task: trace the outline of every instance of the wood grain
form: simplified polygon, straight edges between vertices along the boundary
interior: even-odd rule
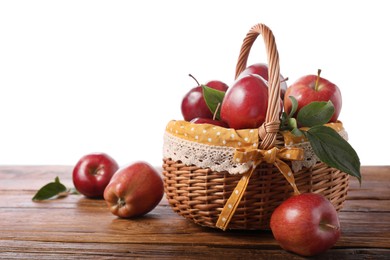
[[[104,201],[88,199],[80,195],[72,195],[65,198],[33,203],[31,199],[38,189],[58,176],[66,186],[72,187],[71,166],[0,166],[0,240],[0,258],[11,259],[52,259],[60,257],[62,259],[114,259],[130,257],[135,258],[142,258],[146,257],[158,259],[184,258],[188,259],[217,258],[233,259],[254,257],[258,259],[301,259],[301,257],[282,250],[274,239],[270,231],[223,231],[199,226],[188,221],[173,212],[165,199],[151,212],[145,216],[133,220],[119,219],[110,213]],[[371,166],[362,168],[363,181],[361,186],[352,178],[347,200],[343,209],[339,214],[342,228],[342,236],[333,248],[319,257],[326,259],[388,259],[390,252],[390,166]]]

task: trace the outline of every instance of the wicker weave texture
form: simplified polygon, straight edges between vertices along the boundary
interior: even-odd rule
[[[168,159],[164,159],[163,170],[166,197],[173,210],[180,215],[202,226],[214,227],[223,208],[241,177],[240,175],[232,175],[228,173],[214,172],[209,169],[204,169],[194,166],[190,166]],[[273,165],[262,164],[256,168],[243,197],[227,229],[256,230],[269,229],[269,221],[274,209],[293,194],[293,190],[282,175]],[[337,210],[341,209],[346,198],[348,189],[349,175],[328,166],[323,163],[318,163],[312,168],[302,170],[295,174],[297,187],[302,193],[309,192],[320,193],[330,200]]]

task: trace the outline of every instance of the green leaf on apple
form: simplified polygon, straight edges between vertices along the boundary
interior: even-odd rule
[[[219,108],[222,103],[223,100],[225,95],[225,92],[214,89],[209,87],[205,85],[202,85],[202,88],[203,94],[206,104],[212,113],[214,116],[215,114],[215,119],[220,120],[220,112]]]
[[[300,131],[297,131],[297,120],[293,117],[298,107],[298,103],[294,96],[289,96],[290,99],[292,104],[291,110],[288,116],[286,112],[282,112],[281,118],[281,122],[280,129],[283,130],[289,130],[293,131],[298,134],[301,135]]]
[[[305,135],[308,139],[314,152],[320,160],[330,166],[340,170],[357,178],[361,183],[360,164],[360,160],[356,152],[348,142],[344,139],[333,129],[323,125],[330,121],[335,111],[334,104],[330,101],[326,102],[322,101],[314,101],[301,108],[294,119],[294,115],[298,109],[298,101],[293,97],[289,95],[292,105],[289,115],[284,112],[282,113],[280,129],[283,130],[288,130],[296,136],[300,136]],[[307,127],[310,129],[304,131],[298,128],[298,126]]]
[[[357,178],[361,184],[360,164],[360,160],[356,152],[350,144],[344,139],[333,129],[329,127],[325,126],[316,126],[311,128],[305,133],[311,145],[313,150],[320,160],[330,166],[338,169]]]
[[[33,201],[37,201],[46,200],[52,198],[56,196],[60,196],[66,192],[67,192],[67,188],[61,183],[58,177],[56,177],[54,181],[47,184],[40,188],[32,199]]]
[[[298,107],[298,102],[295,97],[291,96],[287,97],[290,99],[292,104],[290,113],[289,113],[288,117],[291,118],[292,118],[296,111],[297,111]]]
[[[297,120],[301,126],[311,127],[328,123],[329,121],[332,117],[335,111],[335,109],[332,102],[330,101],[326,102],[322,101],[316,101],[308,104],[300,109],[297,116]]]

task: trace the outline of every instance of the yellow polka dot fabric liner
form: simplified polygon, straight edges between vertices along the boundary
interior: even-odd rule
[[[174,120],[169,122],[166,128],[166,131],[175,136],[186,140],[209,145],[222,146],[237,148],[237,147],[245,149],[254,149],[258,147],[258,129],[249,129],[237,130],[229,128],[225,128],[209,124],[196,124],[185,121],[179,120]]]

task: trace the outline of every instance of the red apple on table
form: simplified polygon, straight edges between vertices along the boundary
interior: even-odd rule
[[[304,76],[300,78],[289,87],[287,89],[284,99],[284,110],[288,115],[291,110],[292,104],[289,96],[293,96],[298,102],[298,106],[296,114],[303,107],[308,104],[315,101],[330,101],[334,104],[335,112],[329,122],[336,122],[339,116],[342,106],[342,100],[341,93],[338,87],[333,83],[324,78],[320,77],[321,70],[319,70],[317,75],[310,75]]]
[[[256,63],[249,66],[241,72],[237,79],[237,80],[247,75],[254,74],[258,75],[265,79],[268,83],[268,65],[264,63]],[[281,97],[283,100],[287,87],[286,78],[284,78],[280,73],[280,83]]]
[[[181,105],[181,111],[185,121],[190,121],[195,118],[199,117],[204,118],[208,118],[212,119],[213,115],[206,103],[204,99],[203,92],[201,84],[198,83],[195,78],[194,78],[198,85],[190,90],[183,98]],[[211,88],[225,92],[229,88],[226,84],[221,81],[214,80],[206,83],[205,85]]]
[[[113,214],[122,218],[130,218],[144,215],[154,209],[162,199],[164,192],[164,187],[162,178],[159,172],[154,167],[147,163],[142,161],[139,161],[120,168],[115,174],[106,188],[104,192],[104,198],[112,214]]]
[[[104,190],[110,181],[112,177],[119,167],[116,161],[110,156],[104,153],[92,153],[84,156],[80,158],[73,169],[72,176],[73,182],[76,190],[87,197],[94,198],[103,198]]]
[[[243,77],[237,80],[232,87],[227,90],[222,103],[220,112],[221,120],[227,123],[230,128],[239,129],[258,128],[264,123],[268,105],[268,89],[266,81],[258,75],[251,74]]]
[[[327,199],[321,195],[312,193],[305,193],[291,197],[285,201],[275,209],[271,217],[270,225],[273,235],[283,249],[290,251],[303,256],[312,256],[323,252],[330,248],[336,243],[340,236],[340,225],[337,212],[333,205]]]

